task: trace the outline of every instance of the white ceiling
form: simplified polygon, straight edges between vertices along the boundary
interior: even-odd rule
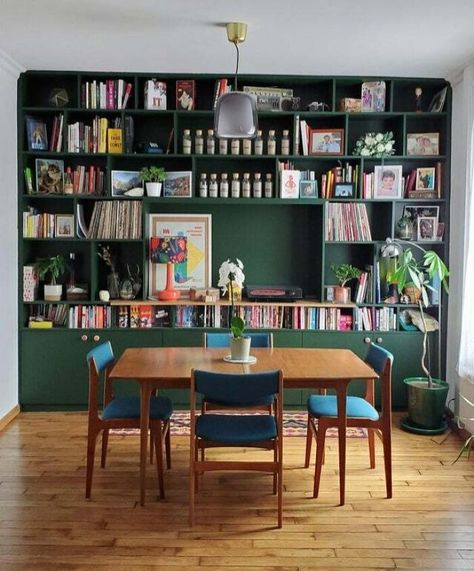
[[[227,41],[222,22],[245,21],[249,24],[248,38],[241,51],[241,72],[329,75],[448,76],[474,57],[473,29],[474,0],[328,0],[30,0],[0,0],[0,48],[24,69],[51,69],[68,70],[212,72],[231,74],[235,64],[234,47]]]

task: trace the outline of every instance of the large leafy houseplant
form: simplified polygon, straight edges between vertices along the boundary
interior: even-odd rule
[[[62,285],[57,283],[58,278],[65,273],[67,269],[67,265],[64,256],[61,255],[57,255],[38,259],[35,264],[39,277],[46,282],[44,286],[44,299],[47,301],[60,301],[62,294]],[[49,276],[49,282],[47,279]]]

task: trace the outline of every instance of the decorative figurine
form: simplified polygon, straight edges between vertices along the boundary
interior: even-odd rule
[[[416,87],[415,90],[416,102],[415,106],[416,112],[422,112],[422,88],[420,87]]]

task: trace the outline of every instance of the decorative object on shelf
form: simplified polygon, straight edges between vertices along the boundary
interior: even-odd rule
[[[221,178],[219,190],[219,196],[222,198],[228,198],[229,194],[229,188],[228,177],[227,173],[221,173]]]
[[[258,129],[254,144],[254,154],[257,155],[263,155],[263,142],[262,131]]]
[[[49,275],[50,279],[48,283],[44,285],[44,297],[45,301],[60,301],[62,294],[62,284],[57,284],[57,280],[66,272],[67,267],[65,258],[61,255],[54,256],[37,259],[35,267],[40,279],[44,280]]]
[[[238,22],[235,22],[226,24],[228,40],[235,45],[237,58],[234,85],[234,90],[230,92],[225,93],[218,98],[214,116],[214,128],[217,138],[234,139],[251,139],[255,137],[258,129],[258,121],[256,103],[256,98],[250,94],[238,90],[238,85],[239,49],[238,44],[244,42],[246,38],[247,28],[247,24]]]
[[[417,155],[434,156],[439,155],[439,133],[407,133],[407,155]]]
[[[273,186],[272,175],[271,173],[267,173],[265,178],[264,187],[264,194],[265,198],[272,198],[273,196]]]
[[[36,266],[34,265],[27,265],[23,267],[23,302],[29,302],[36,301],[37,297],[38,286],[39,278]]]
[[[192,171],[171,171],[166,173],[166,177],[164,181],[164,197],[185,198],[190,198],[192,195]]]
[[[269,130],[268,134],[267,143],[267,155],[275,155],[276,153],[276,145],[275,130]]]
[[[244,86],[243,91],[248,94],[250,94],[256,98],[257,111],[292,111],[299,110],[300,106],[300,97],[293,97],[293,89],[289,88],[270,87]]]
[[[344,129],[310,129],[309,134],[309,155],[344,155]]]
[[[318,184],[316,180],[300,180],[300,198],[318,198]]]
[[[284,129],[283,132],[281,142],[281,155],[285,156],[290,154],[290,143],[289,130]]]
[[[418,112],[422,112],[422,88],[418,86],[415,89],[415,111]]]
[[[188,129],[184,129],[183,134],[183,143],[182,141],[183,149],[183,154],[188,155],[192,154],[192,146],[191,131]]]
[[[242,318],[235,316],[232,311],[232,315],[230,329],[231,333],[230,344],[230,349],[231,353],[230,357],[232,361],[248,362],[250,358],[250,354],[251,340],[250,336],[244,336],[245,327],[245,323]]]
[[[417,234],[418,228],[418,218],[423,217],[430,217],[436,219],[436,226],[439,227],[439,206],[430,205],[416,206],[412,206],[404,205],[403,216],[407,218],[411,221],[412,229],[412,239],[415,239]]]
[[[74,215],[70,214],[57,214],[55,217],[55,238],[74,238],[74,231],[75,227],[74,220]]]
[[[404,213],[398,221],[396,225],[396,230],[397,238],[404,240],[413,240],[413,221],[410,217],[405,214]]]
[[[251,190],[250,173],[244,173],[243,175],[242,188],[242,197],[245,198],[250,198],[251,196]]]
[[[48,98],[48,102],[51,107],[61,108],[66,106],[69,102],[69,96],[67,90],[64,88],[53,88],[50,93]]]
[[[280,198],[285,199],[295,199],[299,197],[299,192],[300,174],[301,174],[299,170],[282,170],[280,174],[281,187],[280,190]]]
[[[122,279],[120,285],[120,298],[124,300],[133,300],[135,297],[133,293],[133,285],[131,281],[127,276],[126,278]]]
[[[254,176],[252,194],[253,192],[253,198],[261,198],[262,196],[262,186],[261,173],[255,173]]]
[[[111,170],[111,188],[112,196],[120,198],[129,197],[138,197],[143,196],[143,185],[141,180],[140,171]]]
[[[416,181],[415,190],[424,191],[435,191],[435,167],[424,167],[422,168],[416,168]]]
[[[144,108],[150,110],[167,110],[167,86],[166,82],[156,80],[156,79],[145,80],[144,89]]]
[[[208,129],[208,131],[206,141],[206,153],[214,155],[215,153],[215,143],[214,130],[212,129]]]
[[[98,249],[97,254],[111,270],[107,276],[107,288],[110,294],[110,299],[118,299],[120,296],[120,282],[119,275],[116,271],[115,255],[111,250],[110,246],[106,245],[98,244]]]
[[[245,279],[243,271],[244,266],[240,259],[236,258],[235,262],[228,259],[222,263],[219,269],[219,276],[218,287],[220,287],[222,291],[222,295],[225,295],[228,291],[229,298],[232,304],[236,301],[240,301],[241,299],[243,286]]]
[[[355,98],[343,98],[339,100],[338,106],[338,110],[344,112],[352,113],[357,112],[361,112],[362,108],[362,103],[361,99]]]
[[[334,198],[354,198],[354,183],[347,183],[343,182],[341,183],[334,183]]]
[[[390,131],[385,133],[379,133],[371,132],[367,133],[358,139],[355,147],[353,151],[354,155],[365,157],[383,158],[391,156],[395,153],[395,148],[394,146],[395,142],[393,138],[393,132]]]
[[[64,160],[44,159],[35,159],[36,178],[37,184],[36,188],[39,193],[48,194],[64,194]]]
[[[196,155],[200,155],[204,154],[204,140],[203,133],[201,129],[197,129],[196,131],[195,138],[195,144],[194,146]]]
[[[166,173],[165,168],[153,166],[142,168],[140,172],[140,178],[145,184],[147,195],[151,197],[157,197],[161,196],[162,186],[163,181],[166,179]]]
[[[320,112],[329,111],[329,105],[323,102],[319,102],[315,101],[310,103],[307,106],[307,111],[312,112]]]
[[[27,115],[26,118],[27,139],[29,151],[48,151],[48,140],[46,122],[39,118]]]
[[[110,300],[110,292],[107,290],[100,290],[99,293],[99,299],[101,302],[108,303]]]
[[[150,244],[150,262],[156,264],[166,264],[166,288],[158,293],[158,299],[164,301],[173,301],[178,300],[181,296],[181,292],[174,288],[174,264],[182,264],[186,262],[188,258],[187,241],[187,237],[179,236],[155,237],[151,237]]]
[[[443,89],[434,95],[432,99],[428,108],[428,112],[438,113],[443,111],[444,104],[446,99],[447,91],[448,87],[444,87]]]
[[[195,80],[176,80],[176,109],[183,111],[191,111],[195,109],[195,100],[196,96],[195,91]]]
[[[206,173],[201,173],[200,177],[199,186],[199,196],[202,198],[207,198],[208,194],[208,190],[207,175]]]
[[[362,83],[361,96],[361,108],[362,112],[385,112],[385,107],[386,85],[384,81],[378,81],[376,82],[366,82]]]
[[[350,302],[351,296],[351,288],[345,286],[348,282],[354,279],[358,279],[362,271],[350,264],[331,264],[331,269],[334,273],[340,285],[334,288],[334,301],[340,303],[346,303]]]
[[[377,165],[374,169],[375,180],[374,185],[374,192],[373,197],[376,199],[393,199],[402,198],[403,195],[402,180],[403,165],[387,165],[381,166]]]
[[[435,241],[437,234],[437,217],[421,217],[423,216],[417,218],[417,241]]]
[[[437,253],[413,243],[404,248],[404,241],[388,238],[381,250],[381,257],[392,257],[396,259],[396,269],[393,276],[400,293],[406,292],[407,287],[413,286],[419,290],[421,294],[420,298],[417,302],[419,311],[419,317],[413,312],[409,312],[413,322],[423,333],[423,350],[421,358],[421,365],[426,377],[412,377],[404,379],[408,389],[408,417],[402,421],[402,427],[407,430],[415,432],[423,429],[429,434],[443,432],[447,429],[447,425],[443,418],[446,398],[448,391],[448,383],[439,379],[433,379],[430,370],[430,365],[425,363],[428,350],[427,341],[428,331],[438,330],[438,323],[432,318],[428,321],[423,308],[429,306],[428,290],[432,291],[431,298],[435,297],[439,311],[438,317],[441,321],[441,291],[442,287],[448,293],[447,279],[449,275],[449,270]],[[441,371],[442,330],[438,334],[438,371]],[[417,260],[411,247],[418,249],[422,254],[422,258]]]

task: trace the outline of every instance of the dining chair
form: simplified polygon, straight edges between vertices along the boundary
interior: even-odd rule
[[[381,412],[379,413],[374,406],[374,380],[368,381],[365,397],[348,396],[346,408],[347,412],[347,426],[364,428],[368,429],[368,439],[370,463],[370,469],[375,468],[375,452],[374,433],[380,437],[383,445],[384,461],[387,499],[392,497],[392,480],[391,435],[392,418],[391,395],[391,383],[393,359],[393,355],[383,348],[371,343],[366,359],[366,363],[371,366],[378,375],[381,383]],[[305,467],[309,468],[313,435],[316,441],[316,455],[313,496],[318,498],[322,466],[324,459],[325,436],[327,428],[338,426],[337,399],[336,395],[311,395],[307,401],[308,417],[306,444]],[[343,480],[345,478],[345,467],[341,467]],[[341,505],[345,504],[343,496]]]
[[[87,452],[86,497],[90,499],[93,474],[96,443],[98,435],[102,430],[102,444],[101,467],[105,469],[109,433],[110,429],[140,428],[140,397],[114,397],[112,384],[108,377],[115,361],[111,343],[107,341],[97,346],[87,354],[89,378],[88,431]],[[163,448],[165,448],[167,468],[171,468],[170,445],[170,418],[172,414],[172,403],[168,397],[158,396],[152,396],[150,404],[150,427],[151,439],[156,450],[156,456],[160,498],[165,498],[163,475]],[[102,376],[104,385],[103,409],[99,411],[98,389]]]
[[[281,370],[248,374],[238,374],[218,373],[196,370],[192,370],[191,382],[190,408],[191,412],[190,447],[190,489],[189,522],[192,527],[194,521],[195,495],[198,483],[197,476],[207,471],[228,470],[262,471],[273,473],[273,492],[278,498],[278,527],[282,528],[282,496],[283,492],[282,471],[283,433],[282,428],[283,406],[283,379]],[[237,461],[199,460],[199,451],[212,447],[249,447],[273,450],[273,461]],[[210,400],[224,403],[231,407],[238,404],[240,409],[248,403],[251,414],[242,413],[229,415],[225,414],[203,414],[196,416],[196,393]],[[275,396],[276,406],[272,414],[254,414],[252,403],[267,396]]]

